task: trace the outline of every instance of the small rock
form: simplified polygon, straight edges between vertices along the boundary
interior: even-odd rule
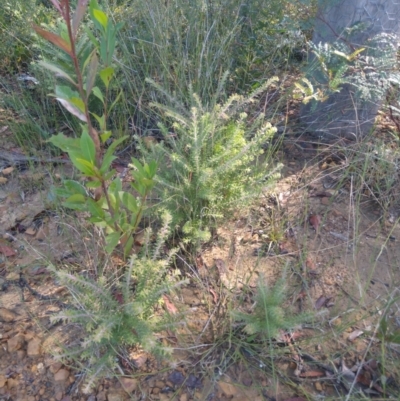
[[[4,375],[0,375],[0,388],[2,388],[6,385],[7,381],[7,380]]]
[[[38,337],[34,338],[28,342],[27,351],[27,355],[30,356],[35,356],[40,355],[41,345],[41,341]]]
[[[17,334],[17,335],[13,337],[7,341],[8,352],[14,352],[20,349],[24,346],[25,340],[24,336],[21,334]]]
[[[97,401],[106,401],[107,399],[106,391],[100,391],[97,395]]]
[[[18,380],[11,378],[10,377],[7,381],[7,385],[8,389],[10,389],[18,386],[19,382]]]
[[[38,363],[37,367],[39,374],[42,374],[40,375],[44,374],[46,369],[43,363],[41,362],[39,363]]]
[[[60,382],[65,381],[68,379],[70,373],[68,370],[64,369],[61,369],[54,374],[54,379],[56,382]]]
[[[154,387],[152,390],[152,395],[158,395],[160,393],[161,389],[157,387]]]
[[[181,372],[177,371],[173,371],[168,377],[168,380],[174,384],[175,385],[182,385],[185,379],[185,378]]]
[[[144,353],[140,354],[138,354],[134,356],[130,356],[132,357],[130,358],[137,369],[139,369],[144,366],[147,361],[148,358],[146,354]]]
[[[57,362],[53,362],[49,367],[49,369],[52,374],[56,374],[62,367],[62,363],[58,361]]]
[[[164,393],[161,393],[157,396],[159,396],[160,401],[170,401],[171,397],[168,395]]]
[[[137,389],[138,383],[137,379],[126,377],[124,377],[120,379],[122,386],[126,392],[130,394],[131,393],[135,391]]]
[[[43,395],[44,394],[46,390],[45,387],[41,387],[41,389],[39,391],[39,395]]]
[[[0,321],[7,322],[13,322],[18,316],[16,313],[8,309],[4,308],[0,308]]]
[[[69,396],[65,396],[64,399],[63,397],[61,401],[71,401],[71,397]]]

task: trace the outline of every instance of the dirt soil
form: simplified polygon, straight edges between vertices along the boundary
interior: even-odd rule
[[[50,320],[70,298],[67,289],[59,285],[47,269],[48,263],[84,272],[96,265],[95,234],[89,230],[83,234],[75,228],[74,217],[49,208],[52,198],[48,188],[52,181],[72,174],[69,165],[55,166],[50,163],[35,163],[25,169],[4,165],[0,176],[0,400],[54,401],[83,400],[97,401],[150,400],[273,400],[282,401],[304,396],[305,392],[334,397],[354,385],[364,389],[366,394],[384,396],[382,384],[375,376],[378,371],[376,358],[380,345],[374,336],[382,307],[400,285],[400,230],[396,220],[384,213],[368,196],[357,202],[351,180],[341,178],[345,167],[343,160],[331,158],[308,139],[288,139],[283,146],[281,157],[284,165],[277,187],[265,191],[252,209],[234,217],[229,223],[219,229],[212,243],[198,256],[196,265],[185,266],[191,283],[169,297],[169,302],[185,314],[185,323],[168,335],[167,342],[176,348],[171,361],[157,362],[139,350],[130,350],[117,378],[103,379],[88,395],[82,392],[84,376],[78,367],[58,362],[53,355],[58,350],[80,340],[82,335],[79,327]],[[288,309],[297,313],[314,310],[315,324],[305,325],[292,333],[292,340],[285,332],[278,341],[287,353],[276,361],[274,376],[262,358],[238,347],[243,357],[234,359],[229,351],[232,347],[228,340],[219,339],[215,324],[226,308],[227,294],[242,300],[242,309],[251,311],[252,293],[260,277],[271,285],[284,273],[288,283]],[[385,376],[395,386],[398,380],[389,362]],[[396,331],[400,316],[394,303],[390,316]],[[9,140],[9,130],[0,128],[0,148]],[[329,379],[339,372],[346,378],[344,385]],[[358,369],[364,373],[363,380],[354,378]],[[393,345],[394,353],[400,351]]]

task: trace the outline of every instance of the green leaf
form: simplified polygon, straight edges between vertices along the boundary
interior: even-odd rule
[[[105,239],[106,242],[105,251],[110,254],[114,251],[115,247],[117,246],[121,236],[120,233],[116,232],[114,232],[112,233],[107,235]]]
[[[133,235],[130,235],[124,246],[124,251],[123,249],[124,255],[125,259],[126,258],[128,257],[131,250],[132,250],[134,239]]]
[[[70,158],[75,167],[84,174],[90,177],[97,177],[97,175],[96,168],[94,164],[77,155],[73,153],[70,153]]]
[[[91,113],[95,118],[99,124],[101,130],[104,130],[105,128],[106,120],[105,122],[105,117],[104,113],[101,117],[94,113]]]
[[[107,89],[109,86],[109,84],[113,76],[115,70],[113,67],[109,66],[100,71],[99,75],[101,79],[106,87]]]
[[[104,211],[98,203],[92,199],[88,198],[87,200],[87,204],[88,210],[92,215],[92,217],[96,217],[99,218],[104,219],[105,213]]]
[[[85,184],[87,188],[97,188],[101,186],[101,182],[97,180],[92,180],[94,181],[89,181]]]
[[[87,131],[84,131],[81,136],[80,141],[80,145],[83,156],[83,157],[93,165],[94,165],[96,156],[96,152],[94,143]]]
[[[115,158],[115,156],[113,160],[113,154],[119,144],[126,140],[128,137],[127,135],[113,141],[111,145],[108,148],[103,158],[103,163],[100,169],[101,173],[105,174],[109,167],[110,167],[111,163]]]
[[[64,71],[59,67],[53,64],[42,61],[38,61],[41,66],[54,73],[56,77],[64,78],[65,79],[72,83],[75,86],[77,86],[77,84],[69,74]]]
[[[61,133],[54,135],[49,139],[46,141],[52,143],[52,144],[60,149],[64,152],[79,151],[80,149],[80,142],[78,138],[70,138]]]
[[[102,164],[100,170],[101,173],[104,174],[108,171],[111,165],[111,164],[116,158],[113,154],[109,153],[109,154],[107,153],[103,158]]]
[[[116,105],[120,99],[123,93],[122,89],[118,94],[117,96],[109,108],[109,112],[111,112]]]
[[[78,108],[69,101],[61,98],[56,98],[63,107],[67,110],[73,115],[79,119],[84,122],[87,122],[87,119],[85,114],[81,112]]]
[[[139,211],[139,209],[136,198],[130,193],[128,192],[123,192],[121,198],[121,200],[124,205],[127,209],[133,213],[137,214]]]
[[[89,70],[87,74],[86,83],[86,99],[88,99],[92,90],[95,81],[98,65],[98,58],[96,52],[94,51],[91,57],[90,63],[89,66]]]
[[[100,136],[100,140],[101,138],[102,143],[106,143],[109,138],[111,137],[112,133],[111,131],[107,131],[103,132]]]
[[[99,9],[94,9],[92,10],[94,18],[104,27],[102,28],[106,29],[107,28],[108,18],[106,14],[102,11]]]
[[[79,194],[86,197],[87,195],[87,193],[84,187],[78,182],[74,180],[64,180],[63,184],[66,189],[71,193],[75,194]]]
[[[96,86],[95,88],[94,86],[92,91],[95,96],[104,104],[104,98],[102,93],[100,89]]]

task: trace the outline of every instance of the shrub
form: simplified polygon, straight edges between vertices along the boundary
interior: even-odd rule
[[[84,368],[88,376],[85,387],[85,392],[89,391],[97,379],[112,372],[118,364],[118,357],[126,347],[138,347],[159,357],[167,357],[172,350],[161,345],[156,334],[165,329],[171,319],[160,309],[163,294],[170,290],[177,282],[173,274],[168,273],[169,264],[175,252],[171,250],[168,255],[162,255],[163,244],[169,233],[170,217],[168,213],[163,213],[163,225],[158,232],[156,241],[154,245],[150,244],[150,231],[147,230],[142,253],[131,258],[123,277],[116,280],[114,275],[109,277],[104,276],[95,281],[81,275],[67,272],[53,267],[51,269],[62,285],[66,286],[72,295],[72,307],[61,312],[54,316],[53,320],[62,320],[79,324],[84,330],[84,338],[77,348],[66,349],[58,354],[58,358],[71,358],[79,362]]]
[[[273,78],[246,98],[236,95],[231,96],[224,104],[215,103],[208,108],[203,105],[197,95],[191,94],[192,109],[188,110],[177,102],[175,110],[160,104],[153,105],[163,111],[170,120],[169,126],[160,123],[159,127],[163,135],[163,142],[148,148],[142,144],[141,149],[145,156],[156,160],[162,167],[155,178],[158,192],[166,207],[173,214],[173,224],[179,227],[185,235],[187,241],[207,240],[216,221],[249,201],[266,185],[276,177],[276,169],[268,167],[270,160],[266,156],[262,161],[263,147],[267,146],[276,131],[264,118],[262,114],[250,124],[243,108],[252,101],[266,88],[278,79]],[[154,81],[150,81],[156,88],[166,94]],[[218,99],[219,90],[214,98]],[[223,81],[220,86],[220,91],[223,85]]]

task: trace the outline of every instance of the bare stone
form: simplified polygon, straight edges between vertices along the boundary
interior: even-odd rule
[[[38,337],[34,338],[28,342],[27,351],[27,355],[30,356],[35,356],[40,355],[41,347],[41,341]]]
[[[61,368],[62,367],[62,363],[57,361],[57,362],[52,363],[49,367],[49,369],[52,374],[56,374]]]
[[[0,308],[0,321],[7,322],[13,322],[18,316],[16,313],[8,309],[4,308]]]
[[[10,389],[18,386],[19,382],[18,380],[11,378],[10,377],[7,381],[7,385],[8,389]]]
[[[165,387],[165,383],[162,381],[158,380],[157,382],[156,380],[155,386],[161,389]]]
[[[21,334],[18,334],[8,340],[7,342],[8,352],[14,352],[20,349],[24,346],[25,341],[25,337]]]
[[[131,393],[135,391],[137,389],[138,383],[137,379],[126,377],[124,377],[120,379],[122,386],[126,392],[130,394]]]
[[[65,381],[68,379],[70,372],[67,370],[65,369],[61,369],[54,374],[54,379],[56,382],[60,382]]]
[[[26,354],[25,350],[20,349],[20,350],[17,351],[17,359],[19,360],[23,360],[25,358]]]
[[[7,381],[7,380],[4,375],[0,375],[0,388],[2,388],[6,385]]]

